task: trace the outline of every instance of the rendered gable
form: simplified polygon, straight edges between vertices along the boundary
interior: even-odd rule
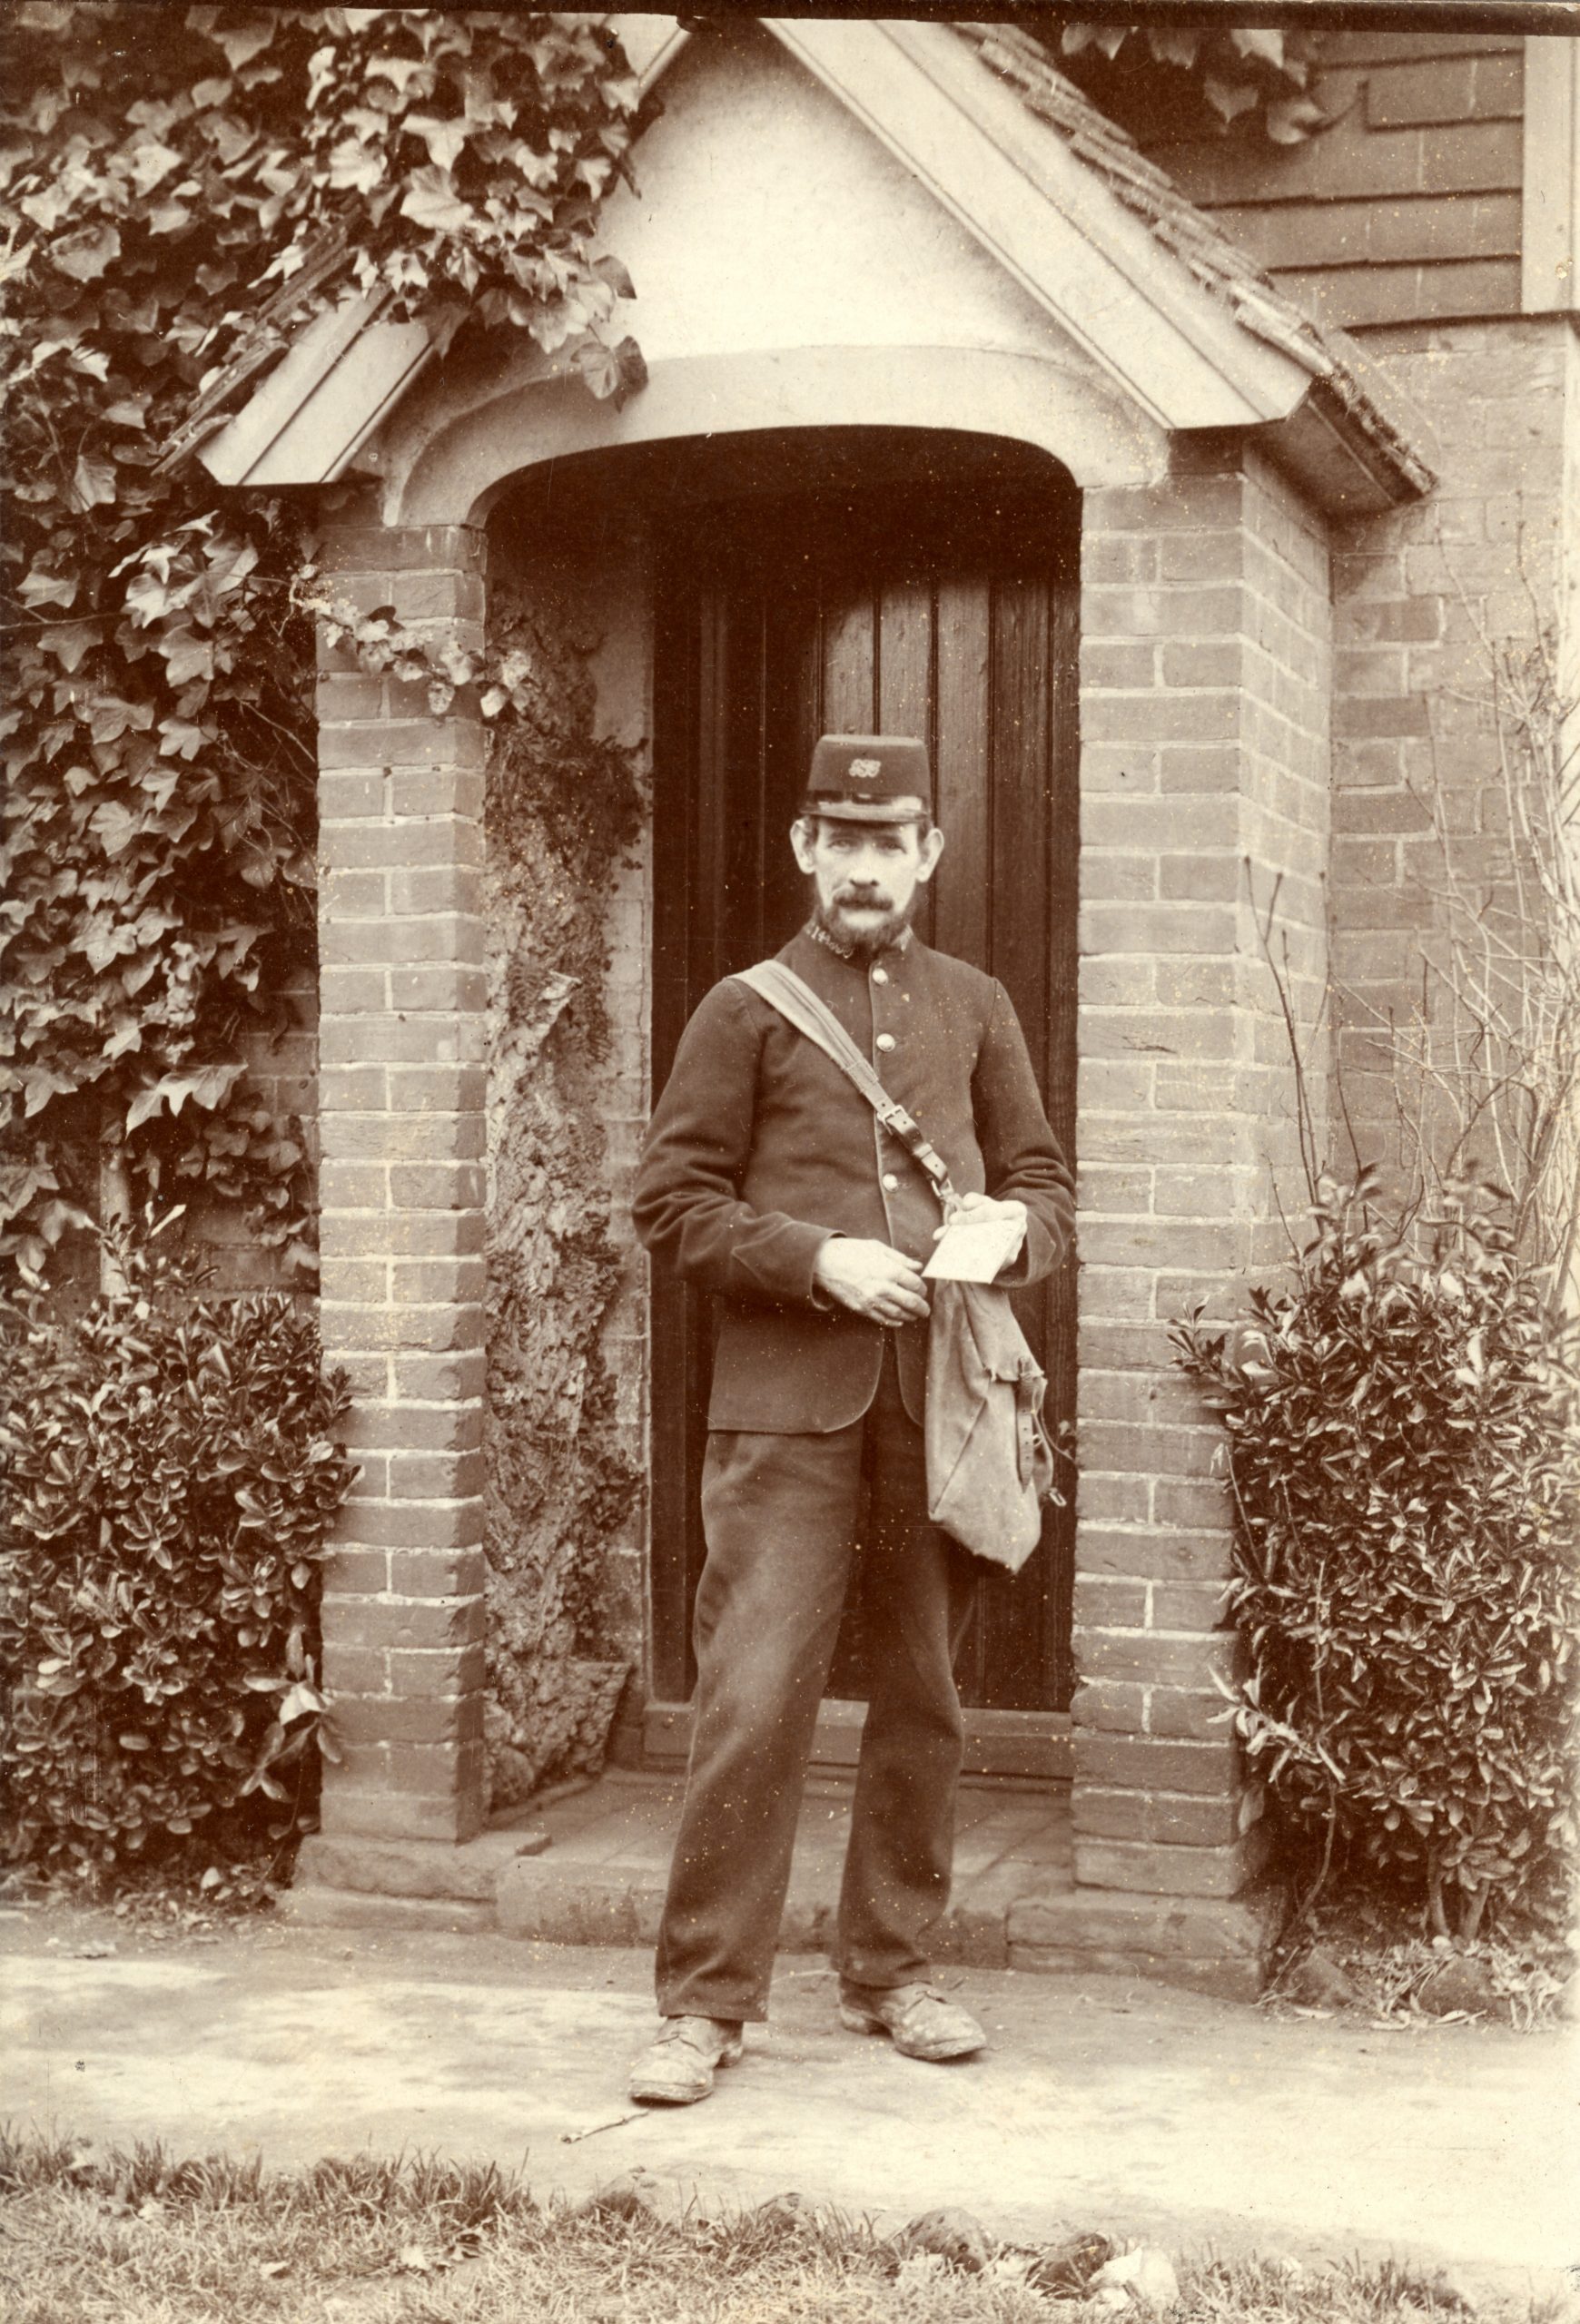
[[[935,344],[1009,349],[1056,360],[1077,360],[1075,346],[1050,315],[854,117],[765,33],[746,25],[695,38],[665,78],[661,113],[636,149],[637,193],[622,186],[606,204],[599,243],[625,259],[638,290],[629,320],[649,359],[803,346]]]

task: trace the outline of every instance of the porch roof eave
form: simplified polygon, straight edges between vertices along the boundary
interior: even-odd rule
[[[1394,506],[1427,492],[1434,480],[1359,350],[1305,315],[1012,27],[933,22],[800,18],[757,20],[933,193],[1134,402],[1169,430],[1249,429],[1324,509],[1348,516]],[[219,482],[233,486],[313,485],[338,479],[427,368],[431,350],[421,324],[384,320],[378,292],[350,295],[307,323],[251,398],[198,444],[198,455]],[[689,40],[678,19],[612,19],[627,34],[644,91],[664,74]]]

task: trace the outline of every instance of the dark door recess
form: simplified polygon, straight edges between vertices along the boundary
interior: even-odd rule
[[[1019,1010],[1057,1133],[1074,1157],[1077,848],[1075,695],[1078,504],[1072,490],[983,483],[948,492],[893,484],[780,498],[740,497],[664,520],[657,563],[654,1079],[660,1088],[687,1015],[715,980],[778,949],[806,911],[786,837],[819,731],[885,731],[924,734],[932,746],[946,850],[918,928],[927,940],[1000,977]],[[706,1301],[656,1278],[653,1324],[653,1611],[657,1694],[676,1702],[691,1692],[690,1608],[704,1553],[697,1500],[711,1348]],[[965,1702],[986,1709],[1047,1713],[1068,1706],[1072,1512],[1051,1509],[1041,1549],[1018,1577],[991,1579],[960,1670]],[[1075,1372],[1074,1270],[1025,1298],[1022,1320],[1050,1374],[1050,1418],[1073,1416]],[[830,1692],[864,1694],[858,1607],[847,1620]]]

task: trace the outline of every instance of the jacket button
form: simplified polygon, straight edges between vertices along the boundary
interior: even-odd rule
[[[885,985],[889,981],[887,971],[881,967],[874,967],[872,971],[872,980],[875,985]]]
[[[883,1176],[882,1186],[885,1191],[892,1192],[897,1190],[899,1183],[897,1176],[892,1173],[887,1173]]]
[[[875,1044],[879,1050],[886,1052],[894,1049],[896,1045],[895,1037],[888,1033],[882,1033],[877,1036]]]

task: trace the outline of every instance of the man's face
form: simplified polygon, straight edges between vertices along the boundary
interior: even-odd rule
[[[923,886],[930,880],[943,845],[943,834],[933,825],[924,835],[915,816],[883,822],[856,822],[817,816],[801,818],[792,828],[791,838],[799,869],[815,882],[815,919],[841,946],[868,957],[893,942],[911,920]]]

